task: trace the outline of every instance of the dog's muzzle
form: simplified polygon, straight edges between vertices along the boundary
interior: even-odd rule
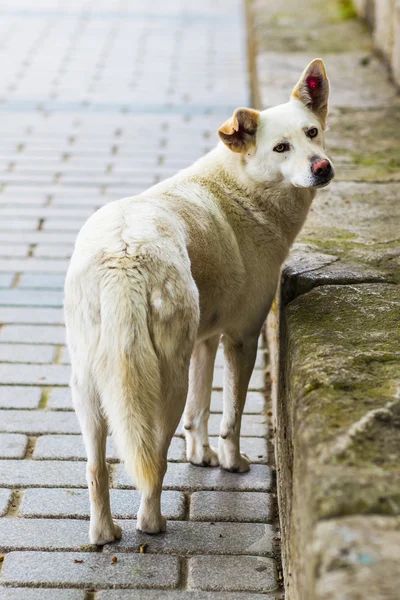
[[[314,181],[314,185],[318,186],[326,184],[334,177],[334,171],[332,165],[328,159],[324,159],[316,158],[311,164],[311,171],[313,175]]]

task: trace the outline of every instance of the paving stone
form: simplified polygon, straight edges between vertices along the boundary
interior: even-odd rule
[[[28,442],[28,438],[24,435],[11,433],[10,434],[0,433],[0,458],[22,459],[25,455]]]
[[[113,563],[109,554],[82,552],[12,552],[5,557],[0,578],[0,582],[4,585],[30,585],[53,586],[60,585],[65,587],[72,586],[78,587],[101,588],[119,587],[126,588],[144,588],[149,587],[162,589],[178,587],[179,579],[179,558],[170,556],[154,556],[143,554],[119,554],[117,563]]]
[[[4,385],[0,387],[0,408],[15,409],[34,409],[38,407],[42,393],[42,389],[39,387],[15,386],[17,385],[9,386]]]
[[[64,317],[62,308],[39,308],[17,307],[19,308],[11,307],[0,307],[0,318],[2,323],[7,324],[29,324],[60,325],[64,323]],[[65,343],[65,337],[62,342]]]
[[[251,591],[255,592],[266,593],[275,591],[277,587],[276,580],[276,566],[274,561],[268,558],[248,556],[233,557],[223,556],[198,556],[190,559],[189,566],[188,587],[194,589],[224,591]]]
[[[42,588],[38,589],[30,588],[7,588],[9,587],[0,589],[0,600],[85,600],[85,592],[81,590],[51,589],[46,589]]]
[[[0,380],[5,384],[9,384],[48,385],[65,385],[69,383],[70,377],[70,367],[62,365],[41,365],[23,364],[23,365],[11,363],[5,364],[0,364]]]
[[[147,543],[146,553],[191,555],[196,554],[226,554],[232,555],[244,553],[263,556],[272,554],[274,529],[269,525],[250,523],[212,523],[173,521],[169,522],[165,533],[149,538],[148,534],[136,531],[136,521],[127,520],[122,523],[122,537],[120,541],[105,546],[102,552],[136,552],[140,544]],[[6,518],[0,520],[0,552],[8,552],[18,550],[34,550],[49,549],[53,551],[70,550],[78,551],[89,545],[88,537],[89,521],[72,519]]]
[[[11,501],[12,495],[12,491],[7,489],[0,489],[0,517],[1,517],[7,513],[9,505]],[[1,441],[0,439],[0,443],[1,445]]]
[[[269,595],[240,592],[206,592],[195,590],[178,590],[168,591],[146,590],[141,590],[135,593],[130,590],[106,590],[98,593],[95,600],[274,600],[274,597]],[[4,599],[0,595],[0,600]]]
[[[29,435],[39,435],[47,433],[52,434],[64,433],[73,434],[80,433],[79,423],[74,412],[62,412],[42,410],[38,411],[14,410],[7,410],[0,413],[0,431],[7,432],[27,433]]]
[[[255,368],[264,368],[265,362],[265,355],[264,350],[258,350],[255,364]],[[215,363],[216,368],[217,367],[223,367],[224,363],[224,359],[223,350],[222,348],[219,348],[217,352]]]
[[[28,257],[29,247],[28,245],[24,245],[12,244],[14,245],[6,244],[0,244],[0,257]],[[12,291],[11,289],[6,291]],[[0,217],[1,219],[1,212]]]
[[[254,414],[263,413],[265,410],[265,402],[263,393],[254,391],[248,391],[244,410],[244,414]],[[212,391],[210,410],[211,412],[220,413],[222,412],[223,405],[222,400],[222,391]]]
[[[11,273],[0,273],[0,287],[5,288],[6,288],[10,287],[14,278],[14,275]]]
[[[0,519],[0,552],[7,552],[20,549],[29,550],[49,549],[54,550],[83,550],[82,546],[89,545],[88,534],[88,522],[83,520],[63,519],[34,519],[12,518]]]
[[[55,349],[53,346],[45,345],[12,344],[11,344],[0,344],[0,362],[23,363],[51,363],[53,360]]]
[[[24,517],[54,517],[81,518],[85,519],[89,518],[89,497],[87,489],[62,489],[32,488],[25,491],[20,507],[19,514]],[[118,519],[136,519],[140,498],[139,492],[132,490],[116,490],[110,489],[110,495],[111,505],[113,516]],[[185,497],[183,493],[172,491],[164,491],[161,498],[162,510],[167,519],[180,520],[185,519]]]
[[[0,332],[0,342],[15,342],[43,344],[64,344],[65,342],[66,335],[64,327],[43,325],[39,326],[29,325],[5,325]]]
[[[73,410],[72,400],[71,395],[71,391],[69,387],[58,387],[52,389],[47,404],[47,409],[58,410]]]
[[[273,550],[273,541],[274,531],[271,525],[251,523],[212,523],[177,521],[172,521],[167,524],[167,531],[150,539],[148,535],[135,530],[136,522],[128,521],[123,524],[123,534],[121,540],[106,546],[103,551],[113,553],[117,551],[135,551],[140,543],[149,542],[145,552],[152,553],[168,553],[185,555],[200,554],[234,554],[271,555]],[[16,539],[16,544],[21,542]]]
[[[44,289],[57,289],[62,290],[64,286],[65,277],[64,275],[44,273],[23,273],[20,280],[18,287],[21,288]]]
[[[0,486],[16,488],[21,487],[73,487],[86,488],[85,462],[50,461],[12,460],[0,460]]]
[[[73,244],[65,245],[51,245],[39,244],[35,249],[35,257],[58,258],[63,258],[67,259],[71,258],[73,250]]]
[[[63,307],[63,291],[53,290],[32,290],[12,289],[10,290],[4,290],[1,295],[0,304],[4,306],[28,306],[51,307]]]
[[[270,522],[273,516],[273,504],[271,494],[251,492],[195,492],[191,495],[190,506],[190,519],[197,521],[228,521],[251,522],[259,522],[261,523]]]
[[[66,273],[68,266],[68,261],[64,260],[54,260],[27,258],[22,259],[0,259],[0,271],[7,272],[35,272]]]
[[[271,476],[269,468],[265,465],[252,465],[250,469],[247,473],[231,473],[223,470],[218,467],[204,468],[195,466],[185,463],[169,463],[163,486],[166,489],[189,491],[208,490],[239,491],[269,491],[271,483]],[[122,464],[116,466],[114,477],[114,488],[132,488],[133,486],[131,481]]]
[[[37,440],[33,456],[34,459],[82,460],[86,460],[86,454],[82,437],[74,435],[44,435]],[[185,461],[185,443],[183,439],[176,437],[172,439],[168,455],[168,461]],[[114,462],[119,460],[111,438],[107,439],[107,460]]]
[[[250,379],[249,386],[249,390],[263,390],[265,386],[265,379],[264,370],[260,369],[255,369],[252,374]],[[217,366],[214,371],[213,386],[214,389],[222,389],[223,385],[223,369]]]
[[[267,462],[268,458],[267,441],[265,438],[247,437],[241,437],[240,444],[241,452],[247,455],[252,463],[258,463],[262,464]],[[216,448],[218,447],[218,443],[219,437],[209,436],[210,444]]]

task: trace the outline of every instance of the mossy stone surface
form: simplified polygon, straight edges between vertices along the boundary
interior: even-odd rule
[[[400,185],[396,183],[381,184],[375,183],[338,182],[334,180],[326,190],[321,190],[314,201],[305,225],[292,252],[287,262],[287,268],[291,271],[295,267],[296,278],[315,278],[319,285],[323,284],[382,281],[400,282]],[[320,267],[317,258],[320,254],[332,256],[332,262],[328,269]],[[309,253],[309,258],[301,276],[296,256],[299,252],[302,256]],[[317,259],[313,262],[311,257],[315,253]],[[334,261],[335,258],[340,260],[343,264]],[[315,271],[313,276],[310,271]]]
[[[400,570],[398,566],[398,559],[400,543],[400,519],[396,518],[371,516],[367,517],[350,517],[320,522],[313,533],[313,569],[317,577],[315,600],[394,600],[399,597],[400,581]]]
[[[381,182],[400,181],[400,103],[398,99],[387,107],[383,101],[377,108],[367,111],[344,108],[340,111],[336,111],[329,116],[329,130],[327,134],[327,152],[334,162],[337,181],[360,181]],[[379,87],[379,80],[375,85],[375,92]]]
[[[286,352],[289,358],[286,381],[294,448],[294,473],[298,462],[304,463],[299,472],[305,468],[312,483],[315,511],[314,518],[361,512],[400,514],[400,296],[398,286],[383,284],[353,285],[319,287],[291,302],[284,310],[285,327],[287,334]],[[360,498],[360,478],[363,482],[363,494]]]
[[[253,0],[252,5],[253,10],[257,17],[255,21],[255,33],[260,53],[264,50],[272,50],[278,52],[295,52],[308,51],[313,53],[317,56],[329,52],[349,52],[362,50],[367,53],[372,51],[373,46],[364,23],[354,18],[354,11],[347,10],[343,3],[336,0],[317,0],[301,3],[301,19],[299,19],[299,10],[300,6],[298,0],[287,0],[283,3],[273,2],[265,2],[265,0]]]

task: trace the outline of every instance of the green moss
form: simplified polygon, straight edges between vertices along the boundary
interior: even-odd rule
[[[316,505],[315,514],[321,518],[331,518],[355,514],[367,514],[396,515],[400,514],[400,481],[398,476],[392,476],[379,470],[375,470],[360,468],[345,468],[341,466],[324,466],[323,470],[317,467],[314,472],[313,483],[313,493]]]
[[[102,551],[102,547],[88,544],[86,545],[81,545],[80,547],[80,551],[83,552],[100,552]]]
[[[365,154],[356,152],[351,155],[354,164],[365,167],[375,167],[377,166],[385,168],[389,173],[398,173],[400,169],[400,150],[390,149],[390,151],[383,150]]]
[[[342,20],[349,20],[357,18],[357,12],[351,0],[338,0],[338,11],[339,15]]]

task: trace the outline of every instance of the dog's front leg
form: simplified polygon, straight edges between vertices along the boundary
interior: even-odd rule
[[[211,396],[214,364],[220,336],[218,335],[198,343],[194,348],[191,359],[189,377],[189,389],[184,416],[184,424],[187,448],[187,459],[193,464],[199,466],[218,466],[218,456],[216,450],[209,445],[208,430],[209,409]]]
[[[249,382],[254,366],[257,352],[258,336],[247,337],[238,341],[225,336],[223,338],[225,359],[224,374],[223,405],[223,415],[221,423],[218,452],[220,465],[225,469],[234,472],[246,472],[249,468],[250,462],[247,456],[240,453],[240,436],[241,420]]]

